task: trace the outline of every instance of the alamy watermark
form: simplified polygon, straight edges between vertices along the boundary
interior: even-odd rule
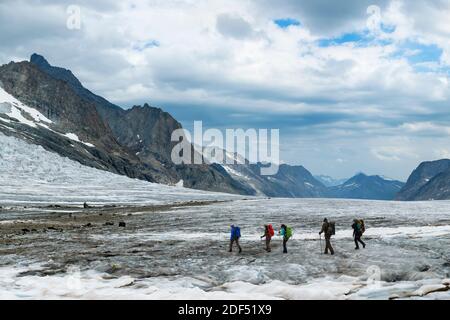
[[[381,32],[382,28],[382,21],[381,8],[376,5],[372,5],[368,7],[366,11],[369,16],[366,22],[366,25],[369,31],[373,33],[377,33]]]
[[[68,290],[73,291],[71,292],[80,293],[82,292],[86,289],[82,280],[80,268],[76,266],[69,266],[67,270],[67,275],[65,279],[65,284]]]
[[[178,165],[183,164],[196,164],[198,165],[210,163],[226,164],[230,165],[237,164],[252,164],[261,163],[260,175],[268,176],[277,174],[279,167],[279,160],[280,156],[279,147],[279,129],[225,129],[225,136],[222,131],[218,129],[208,129],[204,131],[202,121],[194,121],[194,135],[185,129],[178,129],[173,132],[171,138],[171,142],[179,142],[172,148],[171,158],[174,164]]]
[[[375,265],[371,265],[373,266],[369,266],[366,271],[368,277],[367,280],[367,284],[376,284],[380,282],[382,278],[382,271],[380,267]]]
[[[72,30],[80,30],[81,28],[81,7],[77,5],[71,5],[67,7],[66,12],[68,16],[67,15],[66,25],[67,29]]]

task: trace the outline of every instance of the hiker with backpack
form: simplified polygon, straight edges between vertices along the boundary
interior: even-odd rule
[[[239,249],[239,253],[243,252],[242,251],[242,249],[239,243],[239,240],[241,236],[240,229],[238,226],[231,225],[230,239],[230,243],[229,252],[232,252],[232,248],[234,243],[236,243],[236,244]]]
[[[330,251],[331,255],[334,255],[334,250],[331,244],[331,236],[335,234],[335,223],[333,222],[328,222],[328,219],[325,218],[323,223],[322,228],[319,234],[320,236],[323,232],[324,233],[326,242],[325,250],[324,254],[328,254],[328,251]]]
[[[293,233],[291,228],[283,224],[281,227],[279,234],[283,237],[283,253],[288,253],[287,250],[287,243],[290,238],[290,236],[291,238]]]
[[[271,239],[274,235],[274,231],[272,225],[269,224],[264,226],[265,229],[264,234],[265,235],[261,236],[261,239],[264,238],[266,239],[266,250],[267,252],[271,252],[271,249],[270,245]]]
[[[353,230],[353,233],[354,241],[356,245],[355,250],[359,250],[359,243],[361,243],[364,249],[366,246],[366,245],[361,239],[361,238],[365,231],[365,227],[364,222],[363,220],[354,219],[354,222],[352,226]]]

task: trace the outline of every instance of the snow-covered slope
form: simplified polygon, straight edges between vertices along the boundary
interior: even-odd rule
[[[80,142],[90,147],[94,147],[93,144],[81,141],[75,133],[59,133],[53,130],[48,126],[53,123],[53,122],[37,110],[26,105],[8,93],[2,88],[0,86],[0,122],[11,123],[12,120],[35,128],[39,126],[40,127],[59,134],[73,141]]]
[[[25,141],[12,137],[6,136],[0,133],[0,204],[15,203],[81,203],[86,201],[92,203],[164,203],[187,200],[222,199],[239,198],[234,196],[217,193],[211,193],[173,186],[155,184],[140,180],[131,179],[127,177],[84,166],[76,162],[45,150],[40,146],[26,143]]]
[[[38,125],[47,126],[44,124],[49,124],[53,122],[48,119],[37,110],[26,105],[22,103],[4,90],[0,86],[0,115],[6,115],[9,118],[11,118],[21,123],[34,127]],[[9,122],[10,120],[3,116],[3,117],[0,116],[0,121]]]

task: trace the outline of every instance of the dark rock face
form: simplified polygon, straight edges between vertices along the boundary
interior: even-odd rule
[[[38,68],[54,78],[62,80],[67,83],[72,87],[76,87],[81,88],[82,86],[81,82],[75,77],[71,71],[63,68],[51,66],[46,59],[42,56],[35,53],[30,57],[30,63],[37,66]]]
[[[138,158],[149,161],[152,165],[156,165],[155,160],[170,163],[170,153],[174,144],[171,141],[171,135],[174,130],[181,128],[181,124],[176,121],[172,116],[158,108],[151,107],[147,103],[143,106],[135,106],[128,110],[125,110],[113,104],[83,87],[79,80],[74,76],[70,70],[51,66],[41,55],[33,54],[30,61],[40,69],[52,77],[67,83],[79,97],[95,106],[95,108],[106,126],[110,129],[111,133],[120,145],[126,147],[134,154],[138,153]]]
[[[437,175],[429,181],[430,182],[423,186],[416,195],[413,200],[417,201],[440,200],[450,200],[450,169],[444,172]]]
[[[95,106],[91,103],[87,102],[74,93],[70,86],[65,82],[59,81],[42,72],[32,64],[27,62],[22,62],[18,63],[10,63],[0,67],[0,80],[5,91],[11,94],[27,105],[36,109],[56,123],[55,129],[59,129],[61,133],[74,133],[78,135],[82,141],[87,141],[94,144],[99,147],[106,148],[113,152],[120,152],[121,148],[113,137],[110,129],[106,126],[97,112]]]
[[[161,158],[159,160],[170,163],[171,151],[175,143],[171,142],[171,135],[174,130],[181,128],[181,125],[172,117],[167,113],[157,108],[153,108],[146,104],[143,107],[139,106],[135,106],[128,110],[126,110],[121,119],[114,119],[110,117],[107,122],[120,143],[139,153],[140,158],[145,158],[145,155],[150,155]]]
[[[2,123],[0,130],[6,134],[15,136],[43,146],[44,148],[89,166],[136,178],[143,179],[154,182],[158,181],[159,175],[157,171],[140,163],[138,158],[118,143],[109,127],[105,124],[96,110],[95,105],[79,97],[67,83],[53,78],[40,70],[32,64],[27,62],[11,63],[0,67],[0,84],[3,89],[29,106],[36,109],[53,121],[49,126],[51,130],[41,127],[34,128],[17,122],[12,122],[8,124]],[[83,141],[94,145],[96,147],[88,147],[82,143],[78,143],[63,136],[68,133],[76,134]]]
[[[404,185],[403,182],[392,180],[386,180],[379,176],[368,176],[364,174],[359,174],[339,186],[328,188],[328,196],[332,198],[364,199],[369,200],[393,200],[398,192],[399,192]]]
[[[267,193],[269,196],[273,196],[311,198],[323,197],[326,193],[326,187],[314,178],[311,173],[302,166],[291,166],[283,164],[284,165],[280,165],[278,173],[276,175],[267,177],[266,178],[272,185],[272,191]]]
[[[421,163],[418,168],[413,171],[406,184],[396,197],[397,200],[413,201],[424,200],[443,200],[450,199],[450,160],[446,159],[441,160]]]

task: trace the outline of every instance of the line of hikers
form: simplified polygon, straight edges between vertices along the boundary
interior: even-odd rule
[[[334,255],[334,250],[331,243],[331,238],[335,233],[335,222],[330,222],[325,218],[323,222],[321,230],[319,233],[321,246],[322,246],[321,235],[324,234],[325,240],[325,249],[324,254],[329,254]],[[355,250],[360,250],[359,244],[360,242],[365,249],[366,245],[361,238],[365,231],[365,224],[363,219],[354,219],[352,226],[355,245],[356,245]],[[234,243],[236,243],[240,253],[243,251],[239,243],[241,236],[240,227],[231,224],[231,230],[229,252],[232,252]],[[282,223],[279,233],[283,240],[283,253],[287,253],[287,243],[293,234],[293,229]],[[266,250],[267,252],[271,252],[271,239],[276,235],[272,225],[269,224],[264,226],[264,235],[261,236],[261,239],[265,238]]]

